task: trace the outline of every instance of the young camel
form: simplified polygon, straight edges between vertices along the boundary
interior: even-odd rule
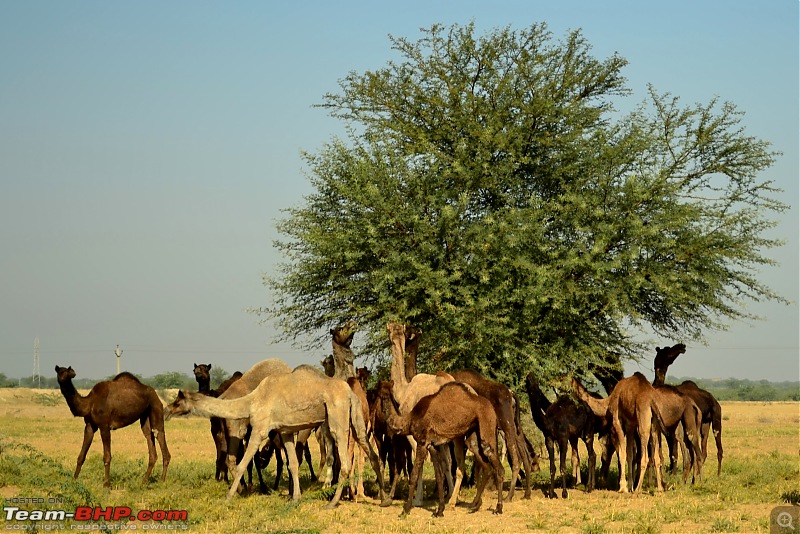
[[[241,398],[252,392],[265,377],[291,373],[291,368],[280,359],[274,358],[264,360],[255,364],[225,391],[219,397],[220,399],[231,400]],[[232,419],[228,418],[224,421],[227,435],[227,467],[232,477],[236,468],[239,457],[239,451],[248,434],[249,421],[245,419]],[[257,464],[256,469],[263,492],[266,487]]]
[[[580,483],[580,464],[578,454],[578,439],[584,440],[588,454],[588,479],[586,485],[587,493],[593,491],[595,484],[596,455],[594,449],[594,435],[602,430],[603,420],[595,415],[586,404],[576,401],[568,395],[562,395],[552,404],[543,393],[534,375],[530,372],[526,379],[526,390],[528,394],[533,419],[538,428],[542,431],[550,460],[550,485],[547,494],[547,498],[556,498],[554,487],[556,469],[554,444],[558,444],[561,477],[562,481],[562,498],[568,498],[565,464],[567,451],[571,445],[572,453],[572,471],[577,483]]]
[[[368,453],[373,466],[379,474],[380,499],[384,497],[382,478],[379,468],[377,456],[366,438],[366,429],[359,403],[351,389],[342,381],[329,378],[314,370],[302,366],[290,373],[266,376],[252,392],[243,397],[231,400],[217,399],[189,391],[181,391],[175,401],[166,408],[167,417],[190,414],[207,417],[216,416],[235,420],[248,419],[252,428],[251,437],[242,459],[236,467],[234,479],[227,498],[231,498],[236,492],[247,465],[254,457],[260,446],[273,430],[279,432],[288,448],[293,445],[295,432],[323,425],[336,448],[345,478],[350,476],[350,464],[345,445],[352,429],[355,434],[358,445]],[[299,500],[300,494],[297,457],[289,453],[289,469],[293,482],[292,496],[295,501]],[[326,507],[333,508],[340,499],[343,486],[339,484],[332,499]]]
[[[476,496],[471,506],[472,511],[480,510],[482,495],[488,478],[485,474],[491,465],[498,490],[498,499],[494,514],[502,514],[502,494],[503,468],[497,453],[497,423],[494,409],[489,401],[469,390],[466,385],[456,382],[446,384],[436,393],[420,400],[408,414],[401,415],[392,394],[393,386],[390,380],[379,392],[380,408],[390,428],[397,434],[412,435],[418,444],[409,484],[409,493],[401,515],[408,515],[412,507],[413,491],[421,475],[422,468],[427,452],[431,454],[435,470],[438,496],[438,507],[432,516],[441,518],[445,507],[444,474],[441,463],[437,457],[448,452],[448,444],[455,439],[466,437],[466,443],[475,456],[476,461],[481,464],[484,475],[480,477]]]
[[[226,464],[227,452],[227,441],[226,430],[224,424],[224,420],[215,417],[210,419],[210,431],[215,445],[216,455],[215,480],[228,482],[228,472]],[[210,386],[211,379],[210,372],[212,368],[211,364],[194,364],[193,372],[198,383],[198,392],[211,396],[217,397],[226,390],[230,385],[241,377],[242,373],[238,371],[216,389],[212,390]]]
[[[98,382],[85,397],[79,394],[71,380],[77,375],[71,367],[61,367],[56,364],[55,369],[60,390],[74,416],[84,418],[85,424],[83,444],[78,456],[74,479],[78,478],[95,433],[99,429],[103,445],[103,458],[105,471],[104,486],[110,489],[111,431],[128,426],[138,420],[147,443],[149,455],[148,466],[143,478],[143,483],[147,483],[157,459],[155,440],[158,441],[162,454],[162,468],[161,481],[165,480],[167,469],[171,458],[165,438],[163,404],[154,389],[141,383],[135,376],[127,372],[120,373],[113,380]]]
[[[473,370],[464,369],[450,373],[456,381],[470,385],[476,393],[490,401],[496,413],[499,428],[503,431],[508,449],[512,473],[509,491],[507,498],[509,502],[513,500],[514,492],[519,475],[520,463],[525,461],[525,491],[524,498],[531,499],[530,476],[532,468],[528,456],[521,455],[517,429],[518,416],[515,412],[515,404],[511,390],[501,383],[488,379]]]
[[[717,449],[718,468],[717,475],[720,475],[723,455],[722,436],[722,413],[720,404],[712,394],[705,390],[698,387],[695,382],[688,380],[676,386],[678,390],[692,398],[701,411],[702,415],[700,433],[702,457],[704,462],[707,457],[709,430],[713,430]],[[677,344],[671,347],[656,348],[656,355],[654,363],[655,374],[654,385],[663,385],[669,367],[677,358],[681,354],[686,352],[685,344]],[[676,446],[674,438],[668,441],[671,459],[674,455]],[[670,469],[675,469],[673,463]]]
[[[596,416],[603,418],[610,416],[612,437],[620,463],[620,492],[625,493],[630,491],[626,471],[631,474],[630,484],[633,485],[633,466],[634,450],[638,438],[640,444],[641,456],[640,469],[638,481],[635,485],[634,492],[639,492],[643,484],[645,471],[649,461],[647,443],[651,436],[651,430],[658,431],[658,424],[663,425],[655,397],[655,390],[643,374],[637,372],[633,376],[620,380],[609,397],[602,399],[595,398],[573,377],[572,386],[579,399],[586,403]],[[662,492],[659,439],[654,439],[654,452],[653,457],[655,466],[657,490]],[[654,429],[652,425],[654,417],[659,421]]]

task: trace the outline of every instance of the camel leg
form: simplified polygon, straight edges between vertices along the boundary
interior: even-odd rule
[[[513,500],[515,489],[519,476],[521,465],[521,455],[518,449],[519,446],[516,428],[509,426],[507,432],[504,432],[508,455],[510,460],[511,468],[511,475],[509,491],[506,499],[510,502]]]
[[[562,492],[561,496],[565,499],[568,498],[566,475],[566,457],[570,444],[568,440],[561,438],[558,443],[559,453],[559,467],[562,483]]]
[[[656,490],[659,492],[663,491],[662,476],[662,463],[661,440],[661,432],[654,426],[651,431],[651,439],[653,443],[653,465],[656,476]]]
[[[619,493],[627,493],[629,490],[626,472],[631,470],[630,463],[632,463],[634,440],[633,435],[627,436],[623,433],[621,425],[618,419],[613,419],[612,426],[613,440],[615,445],[619,463]]]
[[[103,445],[104,452],[103,456],[105,476],[104,481],[104,487],[109,488],[111,487],[110,480],[110,465],[112,457],[111,452],[111,430],[107,427],[100,427],[100,433]]]
[[[332,436],[333,442],[333,449],[335,449],[340,463],[340,479],[332,499],[326,506],[327,509],[332,509],[337,505],[341,497],[344,483],[351,476],[351,467],[345,444],[349,441],[349,415],[333,414],[329,409],[328,418],[329,430]],[[341,421],[347,421],[346,425]]]
[[[547,498],[556,498],[556,495],[554,491],[554,482],[556,474],[555,453],[555,444],[553,438],[548,436],[545,440],[545,445],[547,449],[550,465],[550,483],[549,488],[547,494]]]
[[[497,504],[493,512],[495,514],[502,514],[503,505],[502,500],[502,488],[504,476],[503,469],[499,456],[489,443],[481,440],[479,444],[477,433],[473,432],[466,440],[466,444],[473,453],[477,467],[478,477],[476,496],[470,507],[471,512],[475,512],[479,510],[482,503],[482,495],[488,482],[490,466],[494,472],[495,483],[498,489],[497,494]]]
[[[586,485],[586,489],[587,493],[593,492],[596,482],[596,453],[594,449],[594,435],[591,434],[586,437],[584,441],[586,445],[588,457],[588,479]]]
[[[446,445],[436,447],[432,447],[429,451],[434,468],[437,487],[437,495],[438,505],[437,510],[433,513],[433,517],[443,517],[443,513],[445,506],[444,478],[443,459],[440,454],[449,454],[449,449]]]
[[[281,435],[287,458],[289,475],[291,479],[292,495],[293,501],[298,501],[300,498],[299,471],[299,462],[296,454],[292,454],[288,451],[295,451],[295,445],[294,441],[295,437],[293,433],[286,433]]]
[[[571,459],[572,475],[574,479],[574,484],[576,485],[581,484],[582,480],[581,479],[580,462],[578,448],[578,437],[573,437],[570,439],[571,451]]]
[[[86,423],[84,431],[84,437],[81,449],[77,458],[76,467],[73,478],[77,480],[89,449],[93,440],[96,429],[90,423]]]
[[[334,453],[335,449],[333,444],[333,440],[326,422],[318,428],[317,435],[320,445],[320,452],[324,459],[324,463],[321,464],[320,469],[325,471],[325,476],[323,484],[324,489],[332,486],[334,475],[334,467],[335,457]]]
[[[410,477],[409,484],[409,492],[401,514],[401,517],[409,514],[413,505],[414,495],[414,491],[418,482],[421,478],[422,467],[427,455],[427,448],[422,444],[416,443],[416,449],[415,460]]]
[[[251,434],[247,447],[243,454],[242,458],[236,466],[233,475],[233,482],[227,496],[228,501],[237,492],[242,478],[246,470],[248,465],[253,459],[258,451],[261,441],[267,438],[270,428],[267,431],[258,433],[254,430]]]
[[[167,445],[166,440],[165,433],[162,427],[160,431],[157,427],[153,432],[155,438],[158,442],[161,450],[162,456],[162,470],[161,481],[164,482],[166,478],[167,471],[171,458]]]
[[[457,503],[461,485],[466,472],[465,451],[465,443],[463,438],[458,438],[453,441],[455,459],[457,467],[455,479],[453,483],[452,490],[449,499],[448,504],[451,509],[455,509]],[[449,455],[449,446],[446,451]]]
[[[148,449],[148,465],[145,473],[143,477],[142,484],[147,484],[157,459],[157,454],[150,423],[149,416],[144,416],[141,420],[141,429],[146,441]]]
[[[517,448],[522,464],[522,468],[524,468],[524,488],[525,490],[523,498],[526,499],[531,499],[531,483],[530,479],[533,470],[533,466],[525,441],[524,435],[518,427],[517,436]]]
[[[649,410],[640,410],[647,413],[638,413],[639,420],[638,423],[638,434],[640,438],[640,446],[641,454],[639,475],[635,487],[634,492],[638,493],[642,490],[648,464],[650,459],[648,452],[648,440],[652,440],[654,449],[656,449],[656,439],[651,439],[651,414]],[[660,483],[660,461],[658,463],[657,479]],[[654,463],[656,463],[656,458],[654,453]]]
[[[317,482],[318,478],[314,471],[313,467],[312,458],[307,439],[302,445],[301,449],[297,451],[299,461],[300,455],[303,455],[308,466],[310,471],[310,478],[312,482]]]

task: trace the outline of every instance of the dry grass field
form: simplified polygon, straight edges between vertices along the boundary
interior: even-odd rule
[[[702,483],[691,486],[670,477],[671,489],[659,495],[648,490],[639,495],[625,495],[602,489],[587,495],[582,485],[570,491],[569,499],[546,500],[541,490],[548,480],[547,459],[541,458],[542,471],[534,474],[534,498],[505,503],[502,516],[490,514],[494,493],[485,494],[483,510],[470,515],[466,507],[475,490],[463,490],[458,509],[445,511],[445,518],[432,518],[434,488],[431,473],[426,470],[426,506],[413,509],[409,517],[400,518],[401,501],[382,509],[374,498],[356,503],[345,501],[334,510],[323,509],[328,495],[317,483],[311,483],[306,466],[301,467],[302,500],[295,504],[288,500],[285,479],[276,495],[253,494],[225,501],[226,484],[213,481],[213,446],[207,420],[194,418],[167,421],[166,429],[172,460],[165,484],[152,477],[150,485],[142,486],[140,479],[145,467],[146,447],[138,426],[117,430],[112,435],[111,491],[102,488],[102,445],[98,434],[77,483],[71,479],[82,438],[83,420],[72,417],[59,392],[22,389],[0,389],[0,494],[8,507],[23,498],[41,498],[45,504],[19,504],[20,509],[73,509],[77,506],[125,506],[135,510],[187,510],[187,521],[164,522],[123,522],[21,521],[2,519],[4,530],[92,529],[122,531],[151,529],[202,532],[413,532],[418,533],[449,532],[633,532],[770,532],[770,511],[800,493],[800,403],[723,402],[725,458],[721,477],[716,476],[716,450],[712,441]],[[536,441],[542,437],[528,425],[526,431]],[[406,485],[401,483],[397,496],[406,497]],[[267,473],[268,485],[274,478],[273,463]],[[160,474],[160,458],[153,475]],[[317,456],[316,444],[312,444],[312,453]]]

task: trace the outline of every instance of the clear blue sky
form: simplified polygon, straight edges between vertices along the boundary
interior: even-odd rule
[[[618,52],[631,62],[626,69],[633,105],[645,98],[647,83],[681,97],[683,103],[707,102],[716,95],[744,110],[747,133],[770,141],[784,154],[766,175],[786,191],[781,198],[792,207],[773,234],[786,238],[787,246],[773,253],[782,267],[764,270],[762,277],[793,304],[756,304],[750,309],[766,318],[764,322],[731,324],[728,333],[708,333],[708,347],[693,343],[671,370],[679,376],[798,380],[798,4],[797,0],[644,2],[638,1],[408,1],[400,2],[70,2],[6,1],[0,5],[0,371],[11,377],[31,375],[34,338],[39,337],[42,375],[52,376],[54,364],[74,366],[79,376],[100,378],[115,373],[114,347],[123,346],[123,368],[147,376],[166,371],[191,372],[193,362],[217,364],[229,371],[241,370],[266,357],[283,357],[290,365],[318,362],[330,349],[326,344],[309,353],[273,343],[274,331],[244,310],[269,301],[260,277],[282,260],[271,246],[280,209],[298,205],[310,190],[299,151],[316,151],[343,127],[314,106],[350,71],[378,68],[392,57],[387,34],[417,39],[420,26],[474,22],[480,31],[507,25],[519,28],[544,20],[556,36],[580,27],[599,58]],[[654,347],[682,340],[653,339]],[[631,366],[651,376],[650,365]]]

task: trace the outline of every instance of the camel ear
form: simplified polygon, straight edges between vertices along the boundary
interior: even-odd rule
[[[207,366],[209,371],[211,370],[212,366],[213,365],[209,364]]]
[[[335,329],[330,329],[329,333],[332,335],[335,335],[336,333]]]
[[[195,363],[193,364],[194,366],[193,368],[195,369],[199,366]]]
[[[656,352],[662,351],[661,350],[661,348],[660,347],[656,347]]]
[[[390,388],[393,388],[394,384],[394,381],[392,380],[388,380],[387,383]]]
[[[179,390],[177,397],[177,400],[185,399],[185,396],[183,390]]]

